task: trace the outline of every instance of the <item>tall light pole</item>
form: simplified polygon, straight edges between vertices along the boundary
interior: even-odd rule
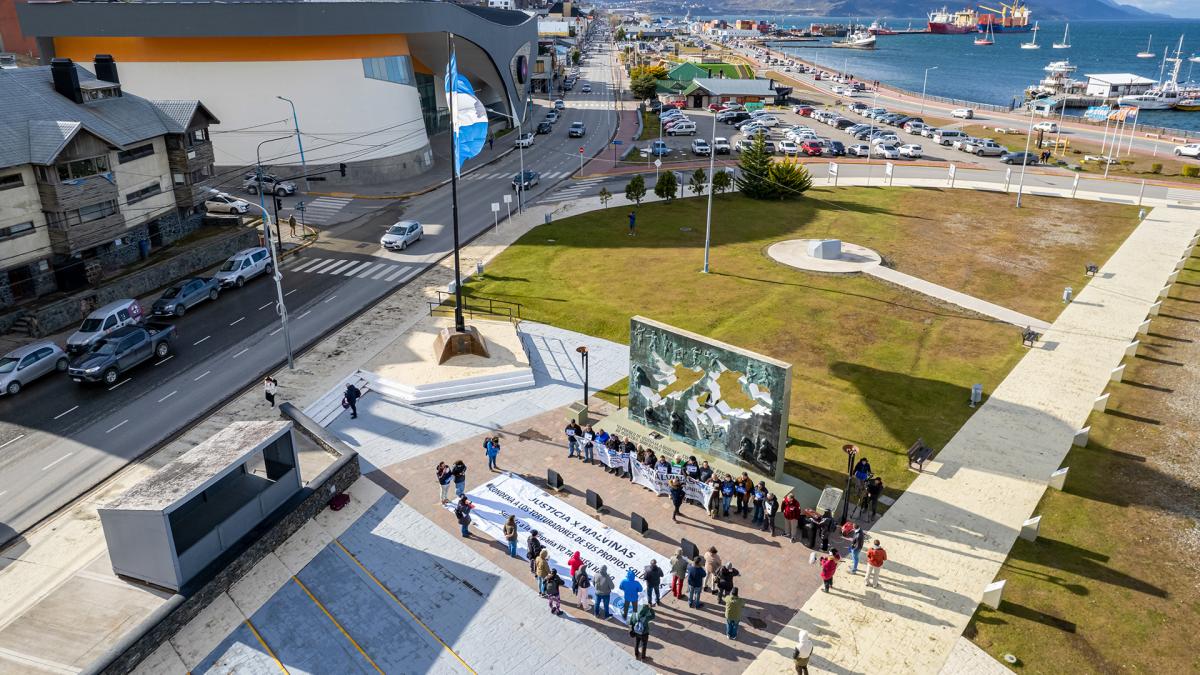
[[[302,168],[305,192],[307,193],[310,189],[302,140],[295,103],[291,99],[281,96],[277,96],[276,98],[289,103],[292,111],[296,138],[298,146]]]
[[[1015,207],[1020,208],[1023,189],[1024,178],[1029,160],[1029,152],[1032,134],[1034,106],[1029,105],[1030,111],[1030,115],[1029,124],[1027,132],[1027,141],[1024,154],[1022,157],[1022,167],[1019,182],[1018,193]]]
[[[703,269],[702,272],[706,274],[710,272],[709,259],[710,255],[711,223],[713,196],[713,188],[715,181],[715,134],[717,127],[717,112],[715,109],[712,113],[713,117],[712,122],[712,140],[709,147],[710,157],[709,185],[707,207],[705,241]]]
[[[938,66],[934,66],[925,69],[923,82],[921,102],[920,113],[918,113],[923,115],[924,111],[926,96],[926,88],[929,71],[938,69]]]

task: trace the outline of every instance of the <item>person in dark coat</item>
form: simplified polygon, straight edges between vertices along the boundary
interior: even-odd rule
[[[361,391],[352,384],[347,384],[344,394],[345,407],[349,408],[352,414],[351,419],[357,418],[357,412],[356,403],[361,397]]]
[[[824,513],[813,521],[813,524],[820,541],[820,547],[823,552],[829,550],[829,537],[831,528],[834,527],[834,520],[831,511],[826,509]]]
[[[533,530],[527,538],[527,554],[530,565],[531,574],[536,575],[536,562],[540,553],[545,547],[539,538],[539,534],[537,530]]]
[[[657,565],[657,561],[652,559],[650,563],[643,571],[642,578],[646,582],[647,604],[651,606],[657,603],[661,605],[660,585],[664,575],[663,569]]]
[[[457,460],[451,468],[456,496],[463,497],[465,490],[465,480],[467,468],[462,460]]]
[[[676,477],[671,479],[669,484],[670,496],[673,506],[673,511],[672,518],[673,522],[677,522],[677,518],[680,512],[680,508],[684,501],[685,494],[682,480]]]
[[[727,562],[723,567],[719,569],[716,576],[717,592],[717,600],[718,604],[722,603],[725,597],[730,594],[734,586],[734,578],[740,576],[740,572],[735,568],[731,562]]]

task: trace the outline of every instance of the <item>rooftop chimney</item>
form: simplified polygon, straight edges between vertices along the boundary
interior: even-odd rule
[[[68,58],[53,58],[51,62],[51,72],[55,91],[78,104],[84,102],[80,86],[78,74],[72,60]]]
[[[119,84],[119,78],[116,64],[114,58],[108,54],[97,54],[94,61],[95,74],[98,79],[115,84]]]

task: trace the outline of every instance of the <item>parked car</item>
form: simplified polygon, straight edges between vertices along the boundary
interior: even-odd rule
[[[798,156],[801,152],[801,146],[790,140],[782,140],[778,145],[780,153],[786,156]]]
[[[559,117],[558,113],[554,111],[549,111],[545,116],[544,121],[554,125],[558,121]]]
[[[849,128],[857,124],[852,120],[845,118],[839,118],[833,121],[832,126],[840,130],[844,130]]]
[[[14,396],[20,392],[22,388],[45,375],[52,372],[64,372],[68,370],[69,359],[64,351],[51,341],[41,341],[19,347],[0,357],[0,395],[6,394]]]
[[[108,385],[115,385],[123,373],[151,358],[166,358],[170,352],[170,341],[176,335],[174,326],[164,323],[146,327],[128,326],[117,330],[95,344],[90,350],[71,361],[67,371],[70,378],[77,383],[94,383],[101,382]]]
[[[969,108],[959,108],[951,111],[952,117],[966,119],[973,119],[975,115],[973,109]]]
[[[742,138],[737,141],[735,145],[735,150],[738,152],[744,152],[752,148],[754,143],[754,139],[750,138]]]
[[[665,141],[655,140],[649,146],[641,151],[643,155],[651,155],[659,157],[669,155],[671,150]]]
[[[728,139],[724,137],[715,137],[713,145],[713,151],[717,154],[730,154],[731,148]]]
[[[965,150],[979,156],[1001,156],[1009,151],[1005,148],[991,139],[984,139],[982,142],[970,144]]]
[[[898,149],[900,156],[912,159],[917,159],[923,157],[923,150],[921,146],[916,144],[905,144],[898,147]]]
[[[1034,130],[1049,133],[1057,133],[1059,129],[1057,123],[1052,121],[1045,121],[1037,123],[1033,127]]]
[[[811,116],[814,110],[813,106],[805,105],[794,105],[792,108],[792,112],[799,115],[804,116]]]
[[[855,144],[847,147],[847,153],[849,156],[860,157],[870,157],[870,146],[863,144]]]
[[[923,122],[910,121],[903,126],[902,128],[912,135],[921,135],[922,131],[927,127]]]
[[[192,278],[184,280],[169,288],[152,305],[152,314],[156,316],[183,316],[188,309],[206,300],[217,300],[220,290],[220,283],[214,278]]]
[[[707,141],[703,139],[694,139],[691,145],[691,150],[693,154],[700,156],[708,156],[712,153],[712,149]]]
[[[775,143],[770,140],[765,140],[764,144],[764,148],[767,153],[772,154],[776,153],[777,149]]]
[[[571,138],[580,138],[584,136],[586,132],[586,128],[581,121],[572,122],[568,130],[568,136]]]
[[[1000,161],[1006,164],[1014,164],[1035,165],[1039,163],[1039,159],[1036,153],[1024,152],[1008,152],[1000,155]]]
[[[934,135],[940,132],[941,130],[935,127],[927,126],[921,130],[920,135],[924,137],[932,139]]]
[[[405,251],[408,245],[416,243],[423,237],[423,227],[420,222],[413,220],[401,220],[389,227],[382,236],[380,242],[381,246],[387,250],[394,250]]]
[[[955,139],[950,143],[952,149],[960,151],[969,151],[967,147],[977,143],[980,143],[985,140],[977,137],[965,136],[964,137]]]
[[[879,144],[874,146],[873,152],[874,156],[886,159],[899,159],[900,154],[896,146],[888,144]]]
[[[933,141],[938,144],[944,146],[951,146],[954,142],[963,140],[969,138],[967,134],[961,131],[953,129],[940,129],[935,131],[932,137]]]
[[[224,193],[217,193],[209,196],[204,203],[205,210],[209,213],[222,213],[239,215],[247,213],[249,209],[249,203],[245,201]]]
[[[84,320],[79,329],[69,336],[66,343],[67,354],[74,355],[85,352],[96,342],[119,328],[140,323],[144,316],[140,305],[135,299],[122,299],[107,304],[91,312]]]
[[[731,113],[726,117],[718,120],[724,123],[731,125],[735,125],[750,119],[750,115],[744,111],[736,111]]]
[[[215,278],[222,288],[230,286],[241,288],[245,282],[260,274],[273,272],[274,268],[268,249],[261,247],[243,249],[229,258],[215,274]]]
[[[280,179],[276,176],[268,174],[264,174],[261,178],[262,191],[266,194],[273,194],[277,196],[288,196],[296,193],[296,187],[294,183]],[[255,174],[251,173],[244,178],[242,186],[244,190],[251,194],[258,194],[260,180]]]
[[[821,144],[815,140],[807,140],[800,146],[803,153],[808,156],[820,156],[823,154],[824,150]]]
[[[531,132],[527,132],[520,135],[516,140],[514,146],[520,148],[531,148],[534,142],[535,134]]]
[[[695,135],[697,131],[697,128],[695,123],[689,120],[672,125],[671,127],[667,132],[669,136],[686,135]]]
[[[530,170],[526,170],[522,173],[519,173],[514,176],[511,183],[512,189],[516,191],[527,190],[540,183],[540,173]]]
[[[548,134],[552,133],[553,124],[547,121],[543,121],[537,124],[536,133],[540,135]]]
[[[1200,143],[1190,143],[1192,144],[1187,144],[1175,146],[1173,152],[1175,156],[1183,156],[1195,158],[1200,158]]]
[[[826,154],[837,157],[846,155],[846,147],[842,142],[835,140],[829,140],[826,149]]]

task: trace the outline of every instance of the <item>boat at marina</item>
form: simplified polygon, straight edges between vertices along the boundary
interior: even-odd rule
[[[872,50],[876,48],[876,36],[865,30],[858,30],[849,34],[841,41],[836,41],[831,44],[832,47],[866,50]]]
[[[945,6],[941,10],[930,12],[928,16],[928,29],[931,34],[964,34],[978,32],[979,30],[977,26],[978,14],[975,10],[967,8],[954,12],[950,12]]]
[[[1026,98],[1032,100],[1049,97],[1080,96],[1086,94],[1087,82],[1073,79],[1073,75],[1077,70],[1077,66],[1071,64],[1069,60],[1051,61],[1044,69],[1047,75],[1036,84],[1026,88],[1025,93]]]
[[[895,35],[899,33],[895,30],[887,27],[886,24],[882,23],[877,19],[871,23],[867,30],[873,35]]]
[[[1174,105],[1174,109],[1184,111],[1200,111],[1200,98],[1189,98],[1187,99],[1183,99]]]
[[[1183,36],[1181,37],[1174,57],[1169,56],[1169,50],[1164,52],[1163,64],[1160,73],[1160,82],[1158,86],[1142,94],[1125,95],[1118,98],[1118,104],[1124,106],[1135,106],[1140,109],[1151,110],[1163,110],[1175,108],[1185,99],[1194,98],[1186,87],[1181,87],[1179,81],[1180,70],[1184,60],[1181,55]],[[1162,77],[1168,63],[1173,64],[1172,72],[1168,80]]]
[[[1021,44],[1021,49],[1038,49],[1041,47],[1037,43],[1037,35],[1039,30],[1036,23],[1033,30],[1033,40],[1030,42]]]
[[[991,14],[981,14],[978,18],[977,31],[982,32],[988,29],[993,33],[1019,33],[1030,32],[1033,28],[1029,21],[1030,15],[1030,9],[1019,0],[1015,0],[1011,5],[1001,2],[999,9],[980,5],[982,9],[995,13]]]
[[[1146,49],[1136,54],[1137,58],[1153,58],[1157,55],[1154,52],[1150,51],[1152,42],[1152,34],[1148,39],[1148,41]]]
[[[1064,34],[1062,41],[1053,43],[1052,46],[1053,49],[1068,49],[1071,47],[1069,37],[1069,23],[1065,25]]]
[[[994,37],[990,23],[985,30],[984,34],[974,40],[974,44],[978,46],[990,46],[994,45]]]

